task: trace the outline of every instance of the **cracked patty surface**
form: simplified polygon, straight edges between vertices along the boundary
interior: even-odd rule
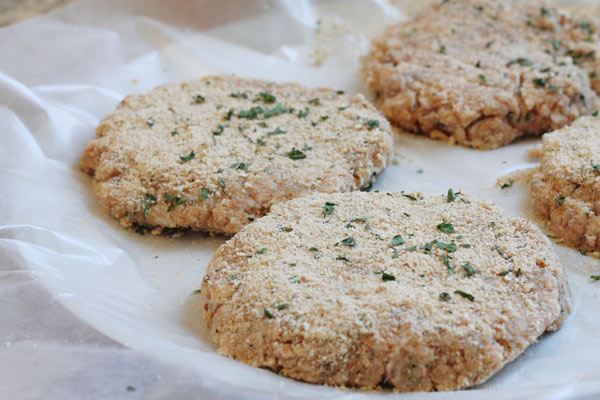
[[[424,133],[432,137],[480,149],[490,149],[505,145],[523,135],[538,135],[561,127],[583,115],[589,115],[600,108],[598,97],[600,66],[596,56],[599,48],[596,19],[575,21],[565,12],[543,1],[491,0],[450,0],[434,6],[413,20],[389,27],[381,38],[375,39],[365,67],[367,80],[379,107],[393,124],[405,130]]]
[[[543,136],[543,150],[540,169],[533,175],[531,186],[532,198],[536,214],[546,221],[553,234],[558,236],[558,240],[576,249],[588,252],[595,252],[597,257],[600,249],[600,117],[584,117],[577,120],[570,126]]]
[[[230,76],[210,76],[196,81],[159,87],[145,94],[128,96],[97,128],[97,138],[88,144],[81,157],[81,168],[93,176],[95,189],[102,205],[125,226],[137,225],[152,228],[156,234],[163,228],[182,228],[228,234],[234,234],[250,221],[264,215],[274,203],[315,192],[340,192],[356,190],[368,185],[388,164],[392,153],[393,137],[389,123],[362,95],[348,95],[325,88],[310,89],[294,84],[279,84]]]
[[[398,193],[372,193],[354,192],[343,194],[318,194],[275,205],[268,215],[247,226],[218,250],[209,264],[202,285],[202,293],[206,299],[205,319],[219,353],[258,367],[266,367],[293,378],[328,385],[373,388],[385,383],[400,391],[456,390],[481,383],[521,353],[545,331],[559,329],[571,308],[566,276],[546,237],[528,220],[511,216],[497,207],[467,195],[451,192],[446,196]]]

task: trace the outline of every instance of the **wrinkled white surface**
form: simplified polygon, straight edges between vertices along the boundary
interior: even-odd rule
[[[194,235],[176,239],[138,235],[123,229],[99,207],[88,178],[78,171],[78,159],[85,144],[94,137],[95,125],[128,93],[146,91],[159,84],[195,78],[210,73],[230,73],[279,81],[295,81],[311,86],[325,85],[352,92],[365,90],[359,74],[359,58],[368,48],[369,39],[387,23],[406,17],[382,0],[282,1],[97,1],[87,0],[44,17],[0,29],[0,398],[80,398],[331,399],[397,398],[408,399],[539,399],[600,398],[600,284],[592,282],[588,275],[600,273],[600,264],[563,247],[555,246],[567,270],[573,293],[575,310],[561,331],[543,338],[483,386],[463,392],[402,395],[341,390],[305,384],[216,355],[201,321],[202,299],[191,291],[199,288],[208,260],[224,239]],[[374,189],[445,193],[449,187],[465,189],[520,215],[530,215],[527,185],[501,190],[493,185],[503,173],[536,164],[527,157],[527,150],[539,142],[532,140],[487,152],[458,148],[414,136],[398,135],[397,163],[384,172]],[[311,52],[324,46],[315,36],[316,20],[323,19],[324,29],[337,22],[346,26],[324,44],[335,49],[319,69],[312,63]],[[394,3],[415,8],[408,0]]]

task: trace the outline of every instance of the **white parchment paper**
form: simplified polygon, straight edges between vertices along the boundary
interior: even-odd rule
[[[229,73],[278,81],[296,81],[309,86],[330,86],[350,92],[367,92],[360,75],[360,56],[367,51],[370,39],[388,23],[404,19],[423,2],[371,0],[191,1],[102,1],[84,0],[52,14],[0,30],[0,399],[198,398],[205,399],[363,399],[371,397],[397,399],[600,399],[600,285],[588,277],[600,273],[600,263],[561,246],[554,246],[568,272],[575,308],[564,328],[546,336],[482,386],[462,392],[416,394],[368,393],[304,384],[218,356],[201,321],[202,299],[191,292],[199,288],[208,260],[225,239],[191,235],[180,238],[141,236],[123,229],[98,205],[88,178],[78,171],[78,159],[85,144],[94,137],[95,126],[126,94],[146,91],[159,84],[192,79],[211,73]],[[539,141],[522,141],[498,150],[485,152],[454,147],[411,135],[397,135],[396,163],[379,178],[374,189],[445,193],[449,187],[466,190],[519,215],[530,216],[528,186],[519,183],[504,191],[493,184],[506,172],[535,165],[526,152]]]

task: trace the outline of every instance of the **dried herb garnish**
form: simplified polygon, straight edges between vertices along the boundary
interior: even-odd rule
[[[474,296],[470,294],[460,290],[455,290],[454,293],[459,295],[464,298],[468,299],[469,301],[473,302],[475,298]]]
[[[443,232],[448,233],[454,233],[455,231],[455,229],[452,223],[447,222],[443,222],[437,225],[437,229]]]

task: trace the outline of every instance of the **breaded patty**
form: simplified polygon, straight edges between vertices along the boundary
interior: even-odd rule
[[[600,117],[584,117],[576,121],[570,126],[543,136],[543,147],[540,170],[532,177],[531,190],[535,211],[542,219],[546,221],[551,232],[567,245],[585,252],[600,252]]]
[[[206,300],[205,318],[218,352],[254,366],[269,368],[284,375],[314,383],[372,389],[386,383],[401,391],[455,390],[481,383],[521,353],[543,333],[560,328],[571,308],[566,276],[546,237],[528,220],[511,216],[497,207],[466,195],[450,191],[447,196],[397,193],[373,193],[319,194],[279,204],[266,216],[247,226],[218,250],[209,265],[201,288]]]
[[[595,21],[573,21],[567,13],[543,1],[499,0],[449,0],[433,6],[413,20],[389,27],[382,36],[374,41],[372,50],[365,66],[367,79],[378,106],[392,123],[405,130],[424,133],[432,137],[480,149],[490,149],[505,145],[523,135],[537,135],[560,128],[579,117],[591,114],[600,108],[600,102],[596,91],[600,90],[600,64],[595,57],[600,47]]]
[[[128,96],[97,128],[97,138],[88,144],[81,158],[81,168],[93,176],[95,188],[102,205],[126,227],[134,225],[152,228],[156,234],[163,228],[182,228],[228,234],[234,234],[250,221],[264,215],[274,203],[317,192],[346,192],[365,187],[388,165],[393,147],[393,136],[389,123],[362,95],[348,95],[325,88],[310,89],[291,83],[279,84],[230,76],[210,76],[196,81],[159,87],[145,94]]]

